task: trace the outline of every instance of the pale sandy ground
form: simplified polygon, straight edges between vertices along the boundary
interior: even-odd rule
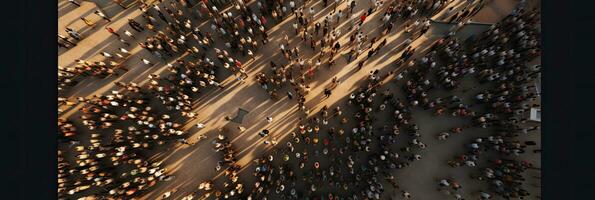
[[[303,113],[298,113],[296,100],[289,101],[283,91],[279,93],[282,99],[278,101],[271,100],[252,78],[255,74],[268,68],[268,64],[272,59],[278,64],[286,63],[279,52],[278,45],[285,33],[293,38],[294,34],[291,25],[294,17],[290,17],[269,29],[271,42],[260,48],[254,61],[244,62],[250,76],[245,83],[239,83],[232,75],[222,81],[226,89],[213,89],[209,92],[200,96],[194,105],[194,111],[200,114],[197,120],[189,122],[186,128],[192,136],[191,144],[198,135],[205,134],[214,139],[216,130],[223,127],[229,128],[233,146],[240,150],[238,155],[239,163],[248,171],[252,171],[251,161],[267,151],[262,139],[255,133],[267,127],[277,138],[282,138],[295,128],[299,118],[304,117]],[[85,38],[74,48],[69,50],[59,49],[58,62],[60,66],[72,66],[74,59],[101,60],[100,51],[111,52],[124,45],[103,29],[108,26],[122,33],[126,29],[133,31],[126,23],[127,18],[141,18],[137,6],[124,10],[109,1],[83,2],[83,6],[79,8],[72,5],[65,0],[59,0],[58,30],[63,32],[64,27],[73,27],[81,31]],[[424,121],[431,117],[426,113],[414,114],[423,132],[428,132],[423,136],[429,147],[424,155],[424,159],[397,173],[400,184],[414,195],[414,199],[445,199],[447,197],[433,190],[437,182],[432,177],[459,176],[464,187],[474,185],[461,170],[453,170],[444,164],[445,160],[455,155],[470,138],[465,137],[453,138],[440,144],[433,138],[433,134],[450,126],[452,121],[444,120],[425,125]],[[325,105],[335,105],[347,94],[355,90],[371,69],[393,69],[392,63],[402,51],[402,42],[406,39],[398,22],[387,37],[387,45],[359,71],[354,70],[357,60],[347,64],[345,58],[338,58],[335,67],[331,69],[324,68],[315,75],[315,80],[311,82],[312,91],[307,97],[307,106],[311,111],[318,110]],[[192,146],[175,145],[155,155],[152,159],[163,160],[166,167],[176,178],[170,182],[158,184],[153,190],[145,195],[143,199],[156,199],[163,193],[174,188],[179,189],[173,196],[175,200],[194,191],[202,180],[222,176],[214,170],[220,155],[214,153],[209,139]],[[165,63],[133,43],[129,49],[133,55],[125,63],[131,70],[123,75],[103,79],[89,78],[64,94],[66,97],[89,96],[108,92],[114,88],[113,81],[144,83],[148,73],[159,73],[165,70]],[[512,8],[513,0],[495,0],[473,18],[475,22],[493,23],[504,17]],[[423,49],[448,30],[449,25],[432,25],[429,33],[416,40],[413,45]],[[377,11],[367,19],[363,29],[371,38],[377,35],[382,13]],[[237,124],[226,122],[223,116],[234,116],[239,107],[249,111],[241,125],[248,129],[242,133],[237,133]],[[333,76],[337,76],[342,83],[334,91],[330,98],[322,99],[321,94]],[[62,107],[65,111],[60,117],[74,119],[78,117],[77,111],[81,104],[72,108]],[[368,8],[369,1],[359,1],[352,17],[357,17]],[[109,24],[92,13],[99,6],[113,20]],[[481,32],[485,27],[465,27],[460,35],[471,35]],[[347,20],[341,20],[342,42],[348,41]],[[97,23],[95,28],[88,28],[78,17],[86,16]],[[314,54],[309,47],[301,46],[300,53],[308,59]],[[153,62],[155,66],[147,67],[141,63],[140,58],[147,58]],[[308,7],[314,5],[318,12],[322,8],[322,2],[310,1]],[[297,36],[289,42],[291,47],[302,44]],[[206,124],[206,128],[198,131],[193,125],[199,122]],[[274,122],[270,125],[263,119],[267,116],[273,116]],[[137,35],[137,41],[149,35],[146,31]],[[249,181],[250,173],[243,173],[241,177]],[[332,4],[321,13],[331,13]],[[210,23],[202,23],[203,30],[208,27]],[[229,74],[218,74],[219,78],[228,77]],[[319,13],[315,17],[321,20],[324,15]],[[539,157],[533,156],[533,160],[538,161]],[[335,55],[339,57],[347,51]],[[346,7],[345,3],[338,8]],[[363,59],[365,54],[357,58]]]

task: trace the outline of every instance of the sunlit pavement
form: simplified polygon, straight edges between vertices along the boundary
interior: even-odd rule
[[[237,156],[240,164],[245,168],[240,177],[250,188],[254,166],[250,166],[252,160],[266,153],[269,149],[256,133],[265,128],[269,129],[274,137],[281,139],[295,129],[300,118],[306,118],[303,112],[298,112],[296,100],[288,100],[283,89],[279,92],[281,99],[277,101],[272,100],[253,78],[259,72],[268,71],[270,61],[280,64],[287,63],[277,48],[285,34],[291,37],[290,47],[299,46],[302,57],[312,59],[317,52],[312,52],[295,34],[291,25],[295,19],[292,15],[276,25],[271,21],[268,25],[270,43],[260,47],[256,53],[256,60],[250,61],[239,55],[247,69],[249,77],[243,84],[237,81],[234,76],[224,72],[218,74],[218,78],[223,78],[224,89],[212,89],[200,95],[195,102],[193,111],[199,113],[198,119],[187,122],[186,130],[191,134],[189,142],[193,144],[199,135],[207,134],[209,138],[192,146],[175,144],[156,150],[157,154],[151,159],[163,160],[168,172],[177,177],[172,181],[160,183],[143,197],[147,199],[156,199],[165,192],[175,188],[179,189],[172,197],[177,199],[197,190],[198,184],[204,180],[220,176],[214,169],[220,156],[212,150],[211,140],[219,129],[226,128],[234,146],[239,152]],[[58,64],[64,67],[72,66],[75,59],[83,59],[93,61],[103,59],[99,53],[103,51],[112,52],[121,47],[127,48],[132,54],[124,64],[131,70],[124,74],[103,79],[89,77],[68,91],[64,96],[73,99],[79,96],[91,97],[96,94],[103,94],[115,89],[113,82],[120,81],[144,84],[148,74],[164,72],[167,64],[135,44],[153,33],[147,31],[137,34],[130,47],[125,47],[117,38],[106,31],[104,27],[110,27],[122,34],[125,29],[132,30],[127,24],[127,18],[139,19],[141,13],[138,9],[138,3],[125,10],[110,1],[95,1],[102,3],[83,2],[81,7],[77,7],[64,0],[58,0],[59,17],[58,29],[62,35],[65,27],[70,27],[80,31],[84,38],[76,47],[68,50],[59,49]],[[445,142],[439,142],[433,137],[436,133],[451,127],[453,123],[461,123],[454,119],[443,119],[437,120],[428,113],[419,111],[414,114],[415,119],[420,126],[424,140],[430,147],[424,152],[423,159],[396,173],[399,184],[412,193],[415,199],[444,199],[448,197],[436,191],[436,177],[457,177],[467,195],[475,190],[477,182],[472,182],[465,170],[449,168],[446,164],[446,160],[461,152],[465,143],[478,136],[472,133],[454,137]],[[371,58],[361,70],[355,71],[358,60],[365,58],[365,54],[348,64],[344,55],[348,50],[336,54],[336,64],[331,70],[325,67],[317,72],[310,84],[312,90],[306,97],[307,101],[306,105],[313,115],[325,105],[341,105],[345,96],[358,88],[371,70],[380,69],[385,72],[394,69],[394,62],[403,49],[401,44],[407,37],[401,27],[401,20],[386,37],[387,45],[375,56]],[[495,4],[490,3],[473,18],[473,22],[493,23],[507,15],[513,8],[508,4],[504,5],[502,1],[494,0]],[[450,26],[433,24],[429,32],[412,43],[421,50],[449,31]],[[365,22],[362,30],[371,38],[379,34],[379,28],[382,11],[375,11]],[[239,125],[225,120],[224,116],[234,116],[239,107],[249,111],[241,125],[248,129],[241,133],[235,128]],[[78,104],[72,107],[61,107],[65,112],[60,116],[78,122],[78,110],[82,105]],[[329,98],[322,98],[322,92],[336,75],[341,82]],[[332,5],[324,9],[321,2],[309,1],[308,7],[315,5],[316,10],[324,10],[315,16],[321,21],[324,16],[332,11]],[[359,1],[352,17],[358,17],[369,8],[370,1]],[[349,40],[348,21],[343,19],[340,26],[342,34],[341,45]],[[100,7],[113,21],[108,23],[92,13]],[[459,35],[471,35],[479,33],[486,29],[479,28],[464,28]],[[82,15],[96,23],[94,28],[88,27],[79,19]],[[153,61],[154,66],[147,67],[142,64],[141,57]],[[199,20],[202,29],[207,30],[210,23]],[[206,128],[198,130],[194,125],[199,122],[205,124]],[[269,115],[275,120],[270,124],[264,119]],[[539,163],[539,157],[529,157],[531,161]],[[396,88],[395,84],[387,83],[387,87]],[[218,48],[223,49],[221,42],[215,44]],[[337,8],[342,9],[348,5],[344,3]],[[385,195],[395,195],[388,190]],[[538,142],[540,138],[532,138]],[[254,6],[254,0],[249,5]],[[470,195],[465,199],[472,199]],[[511,3],[516,1],[505,1]],[[79,130],[85,132],[84,128]]]

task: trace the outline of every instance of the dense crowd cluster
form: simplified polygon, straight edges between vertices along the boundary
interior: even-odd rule
[[[397,194],[409,200],[414,194],[401,187],[393,173],[422,159],[428,145],[423,141],[420,127],[429,122],[414,120],[413,112],[432,112],[435,118],[462,118],[466,124],[437,133],[434,138],[441,142],[470,129],[480,129],[491,134],[486,137],[477,137],[464,146],[464,153],[440,164],[458,168],[471,168],[469,175],[479,182],[487,182],[489,187],[472,195],[480,199],[525,197],[531,195],[524,184],[526,170],[539,169],[519,157],[536,141],[522,141],[518,138],[540,129],[539,125],[528,125],[526,114],[531,108],[540,107],[533,82],[540,78],[540,65],[527,65],[540,55],[539,11],[520,8],[485,32],[462,42],[454,35],[487,3],[483,0],[466,0],[458,11],[448,6],[453,0],[433,0],[371,1],[339,0],[322,2],[283,0],[174,0],[167,2],[161,0],[149,5],[138,1],[141,19],[129,18],[123,29],[115,30],[107,25],[105,30],[118,40],[115,51],[101,51],[98,61],[85,58],[76,59],[71,67],[58,66],[59,104],[58,196],[62,199],[136,199],[150,192],[153,186],[176,179],[162,164],[150,158],[174,143],[189,145],[188,122],[197,118],[197,98],[207,93],[225,89],[223,73],[232,75],[243,84],[249,76],[244,63],[257,58],[260,48],[270,42],[269,29],[282,22],[289,22],[294,28],[279,35],[279,54],[261,56],[279,56],[281,61],[267,63],[268,67],[253,77],[272,99],[281,100],[284,92],[290,102],[297,101],[298,112],[303,115],[286,138],[275,138],[268,128],[258,133],[272,149],[261,155],[250,166],[241,166],[227,130],[220,130],[212,141],[214,153],[222,155],[214,172],[223,174],[223,185],[215,180],[202,180],[196,191],[177,195],[184,200],[207,198],[224,199],[384,199]],[[396,61],[385,68],[372,70],[363,83],[355,85],[357,89],[333,105],[325,105],[315,112],[306,105],[308,95],[319,71],[339,68],[338,59],[358,63],[353,71],[359,71],[387,45],[387,37],[402,29],[405,39],[398,49],[401,53]],[[138,67],[150,68],[158,61],[168,63],[162,73],[148,73],[142,83],[116,81],[108,92],[87,97],[67,98],[73,88],[83,81],[120,75]],[[451,30],[423,50],[411,44],[430,30],[432,17],[440,14],[438,18],[455,24]],[[450,177],[438,179],[437,189],[457,199],[464,199],[459,181]],[[71,49],[86,37],[71,27],[58,36],[58,48]],[[153,55],[140,59],[140,66],[128,66],[134,44]],[[373,13],[378,16],[381,32],[366,32],[363,27]],[[331,85],[324,88],[323,95],[328,98],[341,81],[332,74]],[[169,198],[183,192],[173,189],[162,194],[161,199]],[[247,167],[254,177],[241,180],[240,173]],[[353,14],[358,4],[371,5],[358,15]],[[323,8],[332,7],[330,14],[319,16],[319,2]],[[112,20],[98,9],[94,14],[107,22]],[[98,23],[81,16],[86,25],[95,27]],[[473,82],[473,88],[463,88],[467,80]],[[204,128],[205,124],[199,123],[190,127]],[[199,136],[196,143],[207,138],[205,134]],[[439,95],[437,91],[447,91],[450,95]],[[117,0],[122,9],[131,9]],[[71,0],[72,5],[81,6],[77,1]],[[273,117],[265,117],[269,124]],[[246,129],[239,125],[240,133]]]

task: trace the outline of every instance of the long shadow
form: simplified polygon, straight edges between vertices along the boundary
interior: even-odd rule
[[[98,8],[100,8],[112,21],[116,21],[120,18],[113,18],[119,15],[125,11],[135,11],[136,5],[138,4],[137,1],[133,1],[133,3],[129,5],[127,9],[124,9],[119,6],[114,2],[113,1],[95,0],[91,0],[92,2],[96,4]]]
[[[58,5],[58,18],[59,18],[75,10],[79,7],[70,3],[66,0],[61,0],[62,3],[59,2]]]
[[[266,108],[268,109],[262,108],[266,110],[262,111],[264,112],[268,110],[273,108]],[[283,120],[285,121],[280,121],[283,122],[284,122],[288,120],[288,119]],[[278,107],[277,109],[279,109],[284,106],[280,106],[282,107]],[[184,163],[188,163],[188,164],[190,163],[186,162]]]
[[[98,21],[99,23],[99,19],[102,19],[92,13],[95,11],[92,9],[90,9],[86,11],[82,13],[77,16],[72,20],[68,22],[61,24],[66,24],[65,27],[69,27],[73,25],[74,23],[79,22],[80,22],[80,17],[83,17],[88,18],[92,16],[94,17],[92,18],[98,18],[98,19],[91,19],[96,22],[96,26]]]
[[[70,47],[69,49],[58,47],[58,54],[57,55],[58,57],[64,53],[71,49]]]

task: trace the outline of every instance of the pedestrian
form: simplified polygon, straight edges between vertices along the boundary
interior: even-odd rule
[[[324,93],[325,97],[328,97],[326,98],[330,97],[331,93],[332,93],[330,89],[326,88],[324,89]]]
[[[123,10],[127,9],[127,6],[124,5],[122,1],[123,0],[112,0],[123,9],[125,9]]]
[[[146,65],[151,65],[152,63],[148,60],[144,58],[142,58],[141,61]]]
[[[269,123],[272,123],[273,119],[273,118],[269,116],[270,117],[266,117],[266,121]]]
[[[69,2],[79,7],[81,7],[81,4],[75,0],[68,0]]]
[[[128,18],[128,23],[134,30],[138,32],[142,32],[144,29],[140,24],[133,19],[132,18]]]
[[[361,60],[358,64],[357,69],[357,71],[361,70],[364,64],[365,60]]]
[[[104,13],[99,10],[95,10],[94,14],[98,15],[100,17],[109,22],[111,22],[111,21]]]
[[[252,51],[251,50],[247,50],[247,52],[248,56],[252,59],[250,60],[255,60],[255,57]]]
[[[105,29],[110,33],[114,35],[119,38],[120,38],[120,36],[115,30],[110,27],[106,27]]]
[[[367,13],[365,13],[361,15],[360,18],[360,25],[362,25],[367,17]]]
[[[348,63],[350,63],[352,59],[352,58],[356,51],[354,50],[356,49],[351,49],[349,53],[348,54],[348,58],[347,59]]]
[[[293,94],[289,91],[288,90],[287,95],[290,100],[293,99]]]
[[[67,49],[71,48],[71,46],[65,44],[63,41],[59,40],[56,42],[58,42],[58,46],[61,47],[63,47]]]
[[[246,128],[242,126],[238,126],[237,129],[240,131],[238,132],[243,132],[247,129]]]
[[[84,17],[79,18],[88,26],[92,28],[96,27],[95,26],[95,23],[89,20]]]
[[[259,136],[262,138],[268,136],[269,134],[269,130],[267,129],[262,130],[260,133],[259,131]]]
[[[74,30],[70,28],[65,28],[65,30],[70,36],[76,40],[80,41],[82,38],[81,34]]]
[[[136,39],[134,35],[128,30],[124,30],[126,31],[123,33],[129,37],[134,38],[132,39]]]
[[[130,54],[129,51],[123,48],[119,48],[119,49],[122,53],[129,54]]]
[[[70,42],[72,41],[69,41],[67,37],[60,34],[58,34],[58,38],[60,38],[63,42],[68,44],[72,46],[76,46],[76,43]]]

